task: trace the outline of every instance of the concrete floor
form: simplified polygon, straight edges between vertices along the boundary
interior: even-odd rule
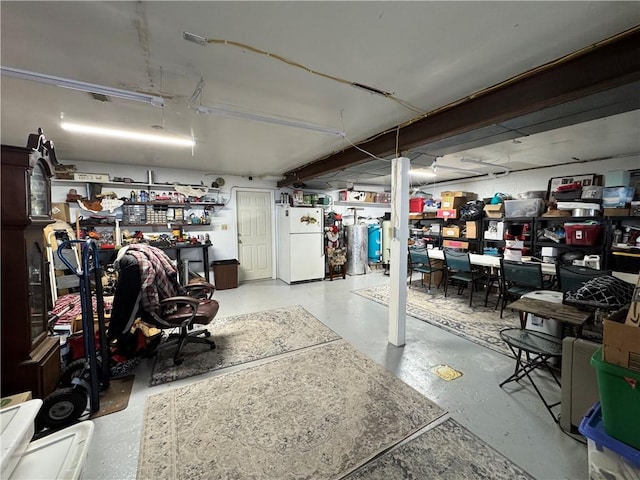
[[[220,303],[219,317],[263,310],[290,305],[301,305],[358,349],[445,409],[451,417],[538,479],[588,479],[587,447],[562,432],[554,422],[533,390],[524,382],[522,387],[512,383],[501,389],[498,384],[512,373],[515,363],[512,359],[408,316],[405,347],[395,347],[387,342],[388,308],[355,294],[353,290],[384,284],[390,280],[378,270],[370,274],[290,286],[278,280],[259,281],[241,284],[238,288],[216,292],[215,297]],[[135,479],[144,405],[147,396],[201,380],[221,373],[216,372],[154,387],[148,387],[152,360],[146,360],[137,367],[135,382],[128,409],[94,420],[95,430],[84,479]],[[444,364],[463,372],[463,377],[447,382],[431,372],[431,367]],[[560,397],[559,389],[549,390],[553,400]],[[242,365],[225,369],[223,373],[240,369]]]

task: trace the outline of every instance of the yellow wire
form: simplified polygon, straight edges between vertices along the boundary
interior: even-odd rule
[[[239,42],[221,39],[207,39],[208,44],[228,45],[233,46],[275,59],[291,66],[302,69],[309,73],[350,86],[356,86],[354,82],[335,76],[314,70],[300,63],[279,55]],[[408,109],[420,114],[424,114],[424,111],[397,97],[393,94],[388,92],[379,92],[380,95],[391,100]]]

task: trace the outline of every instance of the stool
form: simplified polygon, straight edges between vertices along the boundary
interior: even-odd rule
[[[538,368],[546,367],[559,387],[560,383],[549,362],[551,358],[562,357],[562,344],[561,339],[541,332],[517,328],[507,328],[500,331],[500,337],[508,346],[516,358],[516,366],[513,374],[501,383],[500,387],[513,381],[518,381],[526,376],[556,423],[558,423],[558,418],[551,410],[562,402],[548,403],[529,373]]]
[[[329,277],[331,281],[333,280],[334,276],[340,276],[340,274],[344,280],[346,277],[346,264],[336,265],[332,265],[330,262],[328,266],[329,272]]]

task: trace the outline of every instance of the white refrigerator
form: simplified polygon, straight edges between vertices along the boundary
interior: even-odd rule
[[[278,261],[277,266],[278,278],[289,284],[299,282],[314,280],[323,280],[325,273],[324,230],[323,226],[324,213],[322,208],[278,206]]]

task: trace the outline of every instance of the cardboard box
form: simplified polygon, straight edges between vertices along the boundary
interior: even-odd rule
[[[498,204],[485,204],[484,209],[485,213],[488,218],[499,218],[503,217],[504,209],[504,203]]]
[[[74,175],[74,180],[78,181],[95,182],[109,182],[110,178],[109,174],[95,173],[79,173],[75,172]]]
[[[441,209],[458,209],[468,201],[466,197],[442,196],[441,201]]]
[[[69,208],[69,204],[65,202],[55,202],[51,204],[52,218],[64,221],[68,223],[71,222],[70,212]]]
[[[457,218],[458,211],[455,209],[438,209],[436,213],[437,218],[440,218],[453,219]]]
[[[32,391],[28,391],[1,398],[0,401],[0,408],[3,408],[26,402],[32,399]]]
[[[423,283],[427,284],[436,285],[434,286],[440,285],[443,279],[443,272],[441,269],[430,274],[428,273],[423,273]],[[430,259],[430,264],[432,268],[443,268],[444,264],[443,260],[435,259]]]
[[[442,229],[442,236],[445,237],[452,237],[456,238],[460,236],[460,228],[457,226],[444,226]]]
[[[478,238],[479,228],[479,222],[475,221],[467,221],[466,224],[466,238],[474,239]]]
[[[470,243],[461,241],[453,240],[443,240],[442,245],[443,243],[443,247],[453,248],[468,249]]]
[[[627,368],[634,371],[640,371],[640,328],[635,326],[630,325],[609,320],[604,320],[603,343],[603,360],[607,362]]]
[[[604,208],[603,211],[603,215],[606,216],[629,216],[630,214],[630,209],[628,208]]]
[[[441,193],[441,197],[465,197],[467,201],[471,200],[475,200],[477,198],[477,194],[471,192],[455,191],[444,191],[442,192]]]
[[[640,327],[640,274],[637,283],[633,293],[629,310],[625,321],[626,325],[631,325],[635,327]],[[638,349],[640,352],[640,341],[638,345]]]
[[[376,200],[376,193],[374,192],[364,192],[365,195],[364,200],[364,201],[370,203],[374,203]]]

